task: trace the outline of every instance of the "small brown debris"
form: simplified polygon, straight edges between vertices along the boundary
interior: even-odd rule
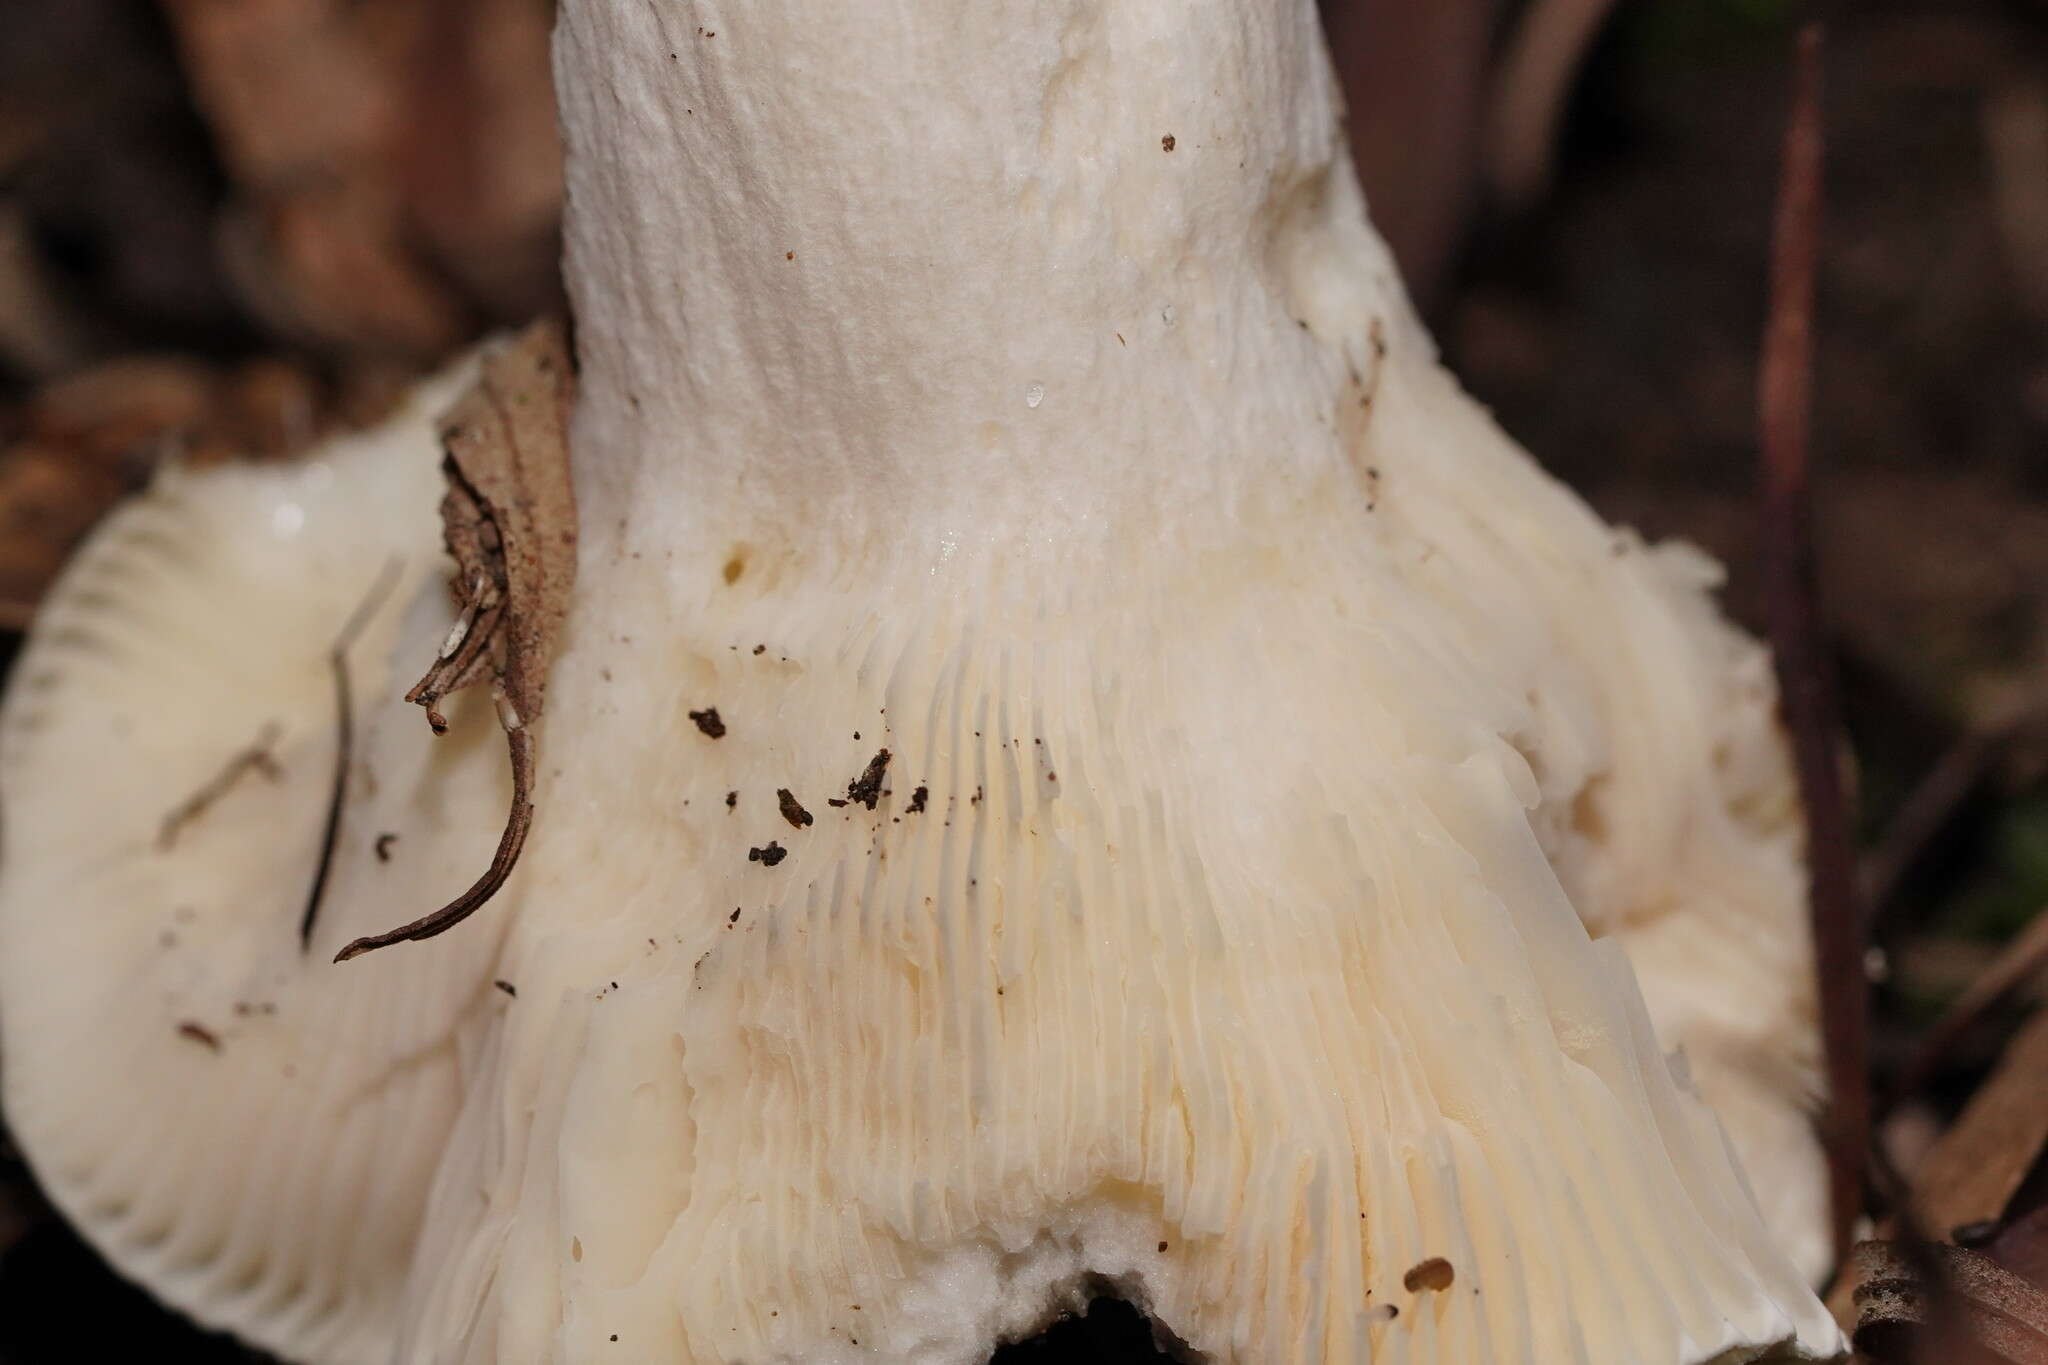
[[[914,789],[910,800],[906,807],[906,813],[921,813],[926,810],[929,792],[927,786],[921,784]]]
[[[713,739],[722,738],[728,731],[715,706],[688,712],[688,717],[702,733]]]
[[[764,847],[749,848],[748,858],[750,862],[759,862],[768,867],[772,867],[780,863],[787,855],[788,851],[780,846],[778,842],[772,841]]]
[[[863,805],[870,811],[874,810],[882,791],[882,784],[891,755],[887,747],[878,751],[861,775],[849,784],[847,791],[847,800]]]
[[[728,919],[728,925],[736,924],[741,914],[741,907],[735,907]]]
[[[1157,1245],[1157,1251],[1163,1253],[1168,1250],[1169,1242],[1162,1240]]]
[[[759,656],[765,653],[767,648],[765,643],[758,643],[751,652],[754,656]]]
[[[494,986],[509,997],[517,998],[517,988],[511,983],[501,978],[493,982]]]
[[[726,795],[725,800],[726,807],[730,810],[735,809],[737,804],[738,794],[737,790],[729,790]]]
[[[1419,1292],[1424,1290],[1441,1291],[1449,1289],[1454,1281],[1455,1273],[1450,1261],[1441,1257],[1430,1257],[1412,1267],[1404,1274],[1403,1285],[1409,1292]]]
[[[1175,136],[1171,134],[1167,134],[1162,137],[1161,142],[1162,150],[1167,153],[1171,153],[1175,149],[1177,142]]]
[[[777,794],[780,812],[792,827],[800,829],[812,824],[814,817],[801,805],[788,788],[779,788]]]
[[[199,1043],[216,1052],[221,1051],[221,1042],[218,1036],[196,1021],[187,1020],[180,1023],[176,1029],[179,1035]]]
[[[398,840],[399,834],[392,832],[387,832],[377,835],[373,845],[373,851],[379,863],[388,863],[391,858],[391,846]]]

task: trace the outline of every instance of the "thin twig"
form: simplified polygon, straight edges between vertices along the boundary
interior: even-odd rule
[[[1900,1096],[1913,1094],[1928,1080],[1956,1043],[1983,1015],[2048,967],[2048,907],[2041,908],[2021,934],[2005,946],[1928,1031],[1902,1070],[1893,1092]]]
[[[511,813],[489,867],[473,885],[454,900],[427,915],[389,931],[355,939],[336,954],[334,963],[346,962],[374,950],[403,942],[424,940],[452,929],[493,897],[503,885],[516,864],[533,819],[531,775],[536,765],[533,730],[523,726],[506,731],[511,752],[514,784]]]
[[[1972,728],[1953,743],[1913,789],[1862,864],[1862,890],[1874,933],[1903,881],[1951,825],[1960,810],[1995,769],[2021,723],[2017,719],[1985,728]]]
[[[1614,6],[1614,0],[1538,0],[1526,7],[1498,64],[1488,117],[1487,166],[1495,193],[1512,210],[1526,209],[1548,188],[1554,171],[1560,127],[1575,79]]]
[[[1763,543],[1770,623],[1784,719],[1791,738],[1808,829],[1811,909],[1830,1099],[1821,1136],[1829,1158],[1832,1229],[1838,1256],[1846,1252],[1863,1201],[1868,1129],[1866,939],[1851,842],[1848,803],[1837,764],[1839,717],[1832,666],[1824,647],[1815,579],[1808,470],[1813,304],[1822,210],[1821,31],[1811,24],[1799,36],[1794,103],[1787,126],[1772,244],[1770,309],[1763,341],[1759,385]]]
[[[337,705],[336,761],[318,861],[299,927],[302,952],[308,950],[330,875],[347,798],[349,768],[352,764],[354,731],[352,688],[346,658],[353,644],[397,584],[403,561],[393,556],[385,564],[336,637],[329,655]]]
[[[275,782],[281,772],[272,752],[283,731],[276,722],[266,722],[254,742],[236,753],[224,764],[220,772],[167,814],[160,823],[156,844],[159,851],[169,851],[185,826],[202,814],[236,784],[246,772],[256,771]]]

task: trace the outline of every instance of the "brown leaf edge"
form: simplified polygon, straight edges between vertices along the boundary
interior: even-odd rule
[[[1912,1244],[1865,1242],[1855,1247],[1854,1260],[1859,1282],[1853,1296],[1859,1314],[1852,1342],[1860,1358],[1884,1365],[1940,1361],[1945,1365],[2043,1365],[2048,1362],[2048,1294],[1975,1251],[1937,1243]]]
[[[426,708],[435,734],[447,728],[437,704],[444,697],[487,679],[507,738],[514,790],[504,830],[488,868],[470,888],[438,910],[386,932],[356,939],[335,955],[337,964],[393,944],[435,937],[465,920],[498,892],[516,865],[534,818],[533,790],[538,761],[535,727],[541,717],[546,673],[567,606],[575,572],[576,522],[566,434],[574,384],[567,341],[559,324],[543,319],[485,359],[478,381],[448,414],[443,431],[448,488],[442,503],[445,542],[457,565],[453,587],[461,608],[457,622],[408,700]]]
[[[2048,1070],[2048,1012],[2026,1023],[1954,1124],[1920,1163],[1910,1192],[1898,1187],[1887,1192],[1893,1215],[1876,1229],[1879,1240],[1860,1244],[1829,1297],[1846,1326],[1853,1320],[1858,1361],[1874,1365],[1962,1365],[2048,1365],[2048,1257],[2043,1256],[2042,1189],[2048,1178],[2048,1091],[2039,1080]],[[2014,1335],[2021,1320],[2032,1326]]]

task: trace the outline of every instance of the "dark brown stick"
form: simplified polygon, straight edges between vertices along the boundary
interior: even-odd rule
[[[1932,1077],[1957,1041],[1991,1009],[2008,999],[2020,987],[2048,967],[2048,906],[2044,906],[2017,937],[2010,941],[1928,1030],[1902,1069],[1892,1093],[1900,1097],[1913,1094]]]
[[[236,785],[245,773],[255,771],[274,781],[282,774],[272,752],[283,732],[275,722],[267,722],[253,743],[231,757],[220,772],[164,817],[160,825],[156,846],[161,851],[169,851],[183,828],[202,814]]]
[[[1770,308],[1762,345],[1759,390],[1763,544],[1770,624],[1785,723],[1791,740],[1807,824],[1811,909],[1830,1100],[1820,1134],[1829,1157],[1832,1225],[1838,1257],[1846,1252],[1863,1201],[1868,1130],[1866,937],[1850,833],[1850,821],[1838,763],[1839,714],[1832,666],[1824,644],[1815,579],[1808,470],[1814,292],[1822,209],[1821,32],[1812,24],[1800,33],[1794,98],[1786,132],[1772,244]]]
[[[1984,728],[1971,729],[1950,746],[1909,795],[1862,864],[1862,886],[1873,935],[1880,938],[1887,910],[1905,878],[1953,822],[1958,814],[1996,769],[2021,724],[2015,719]]]
[[[348,650],[397,584],[402,562],[394,557],[386,563],[337,636],[329,655],[337,705],[336,760],[318,860],[299,926],[302,952],[308,951],[331,872],[347,799],[349,770],[353,756],[354,731],[352,687],[347,662]]]
[[[352,941],[334,956],[334,963],[345,962],[373,950],[402,942],[428,939],[455,927],[491,899],[502,886],[515,866],[533,818],[530,782],[536,763],[532,729],[523,726],[508,732],[515,788],[509,817],[489,868],[468,890],[441,908],[398,928]]]

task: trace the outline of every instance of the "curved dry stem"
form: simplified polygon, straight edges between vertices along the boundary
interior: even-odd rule
[[[427,915],[383,933],[357,938],[338,952],[333,961],[340,964],[382,947],[434,937],[460,924],[495,895],[509,877],[519,857],[532,822],[531,783],[536,764],[536,750],[532,730],[524,726],[507,730],[514,778],[514,793],[505,828],[488,869],[473,885],[455,899]]]

